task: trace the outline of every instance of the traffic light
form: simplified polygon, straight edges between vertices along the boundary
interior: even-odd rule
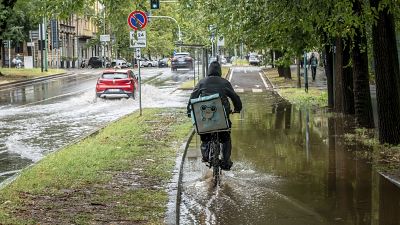
[[[158,0],[150,0],[150,8],[153,9],[159,9],[160,7],[160,1]]]

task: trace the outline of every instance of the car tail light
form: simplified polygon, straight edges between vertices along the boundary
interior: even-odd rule
[[[192,61],[192,58],[190,57],[185,57],[185,61],[186,60]]]
[[[102,80],[100,78],[97,82],[97,84],[102,84]]]

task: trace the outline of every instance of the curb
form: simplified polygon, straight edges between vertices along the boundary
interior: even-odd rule
[[[179,219],[180,213],[180,208],[182,189],[183,170],[183,168],[184,164],[188,148],[191,141],[194,136],[195,132],[195,131],[193,128],[192,130],[188,136],[187,141],[185,145],[183,154],[182,155],[179,171],[178,183],[177,187],[176,206],[176,223],[174,224],[179,225],[180,223]]]
[[[378,171],[378,175],[379,174],[387,180],[399,188],[400,188],[400,181],[394,178],[393,178],[386,174]]]

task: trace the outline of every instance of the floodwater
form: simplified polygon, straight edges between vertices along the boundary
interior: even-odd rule
[[[211,181],[211,171],[201,161],[199,149],[199,138],[194,138],[188,150],[184,165],[182,189],[182,201],[180,207],[180,224],[283,225],[400,225],[400,189],[377,173],[368,163],[355,157],[352,153],[362,148],[344,142],[342,134],[346,132],[344,118],[332,118],[323,110],[299,109],[287,103],[280,101],[278,97],[269,92],[257,94],[241,94],[244,105],[244,112],[240,115],[232,115],[233,124],[232,135],[233,142],[232,159],[234,163],[232,170],[223,173],[221,186],[213,189]]]
[[[0,91],[0,183],[20,170],[43,158],[47,154],[121,117],[139,109],[139,101],[131,99],[97,99],[94,92],[97,75],[79,75],[81,76],[49,81]],[[142,107],[184,107],[187,101],[187,95],[176,90],[178,84],[191,75],[180,74],[180,79],[172,79],[176,82],[160,87],[144,84],[142,88]],[[171,79],[176,76],[167,68],[162,70],[163,74],[160,75],[159,69],[149,70],[144,70],[144,79],[155,79],[159,76],[166,80]]]

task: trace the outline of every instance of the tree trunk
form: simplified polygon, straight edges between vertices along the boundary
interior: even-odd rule
[[[348,44],[346,46],[344,40],[338,38],[336,41],[336,77],[335,82],[336,80],[335,90],[337,90],[335,93],[335,110],[342,113],[347,114],[354,114],[354,103],[353,82],[353,78],[352,69],[349,65],[350,59],[350,48]]]
[[[346,44],[344,47],[343,54],[343,87],[342,87],[344,100],[343,105],[343,113],[348,114],[354,114],[355,112],[354,106],[353,75],[353,70],[351,66],[349,66],[350,61],[351,59],[350,48],[350,44]]]
[[[343,92],[341,91],[341,87],[343,86],[342,82],[343,72],[342,68],[343,60],[343,44],[341,39],[340,38],[336,38],[335,42],[336,44],[335,65],[335,87],[334,104],[334,110],[337,112],[342,112],[343,110]]]
[[[354,86],[354,104],[356,121],[359,126],[367,128],[373,128],[374,126],[372,107],[370,92],[369,80],[368,61],[368,57],[366,48],[367,44],[367,40],[365,34],[365,29],[360,28],[356,28],[355,37],[354,35],[352,54]],[[360,0],[356,0],[353,4],[353,9],[356,14],[360,15],[362,12],[362,4]]]
[[[278,71],[279,77],[285,77],[285,67],[283,66],[278,66]],[[275,55],[276,59],[278,59],[282,57],[283,55],[284,54],[280,51],[275,51]]]
[[[374,57],[375,65],[378,113],[379,137],[379,141],[382,143],[387,143],[396,145],[400,143],[400,96],[399,65],[396,45],[395,24],[393,16],[388,10],[388,8],[385,8],[379,12],[377,22],[372,28]],[[378,8],[380,0],[370,0],[371,7]]]
[[[291,71],[290,66],[286,66],[285,68],[284,66],[284,75],[285,79],[290,79],[291,80],[292,79],[291,75]]]
[[[328,107],[332,109],[334,108],[334,102],[333,75],[333,53],[332,49],[330,45],[325,45],[325,54],[326,58],[324,67],[325,69],[325,73],[327,77],[327,81],[328,97]]]

